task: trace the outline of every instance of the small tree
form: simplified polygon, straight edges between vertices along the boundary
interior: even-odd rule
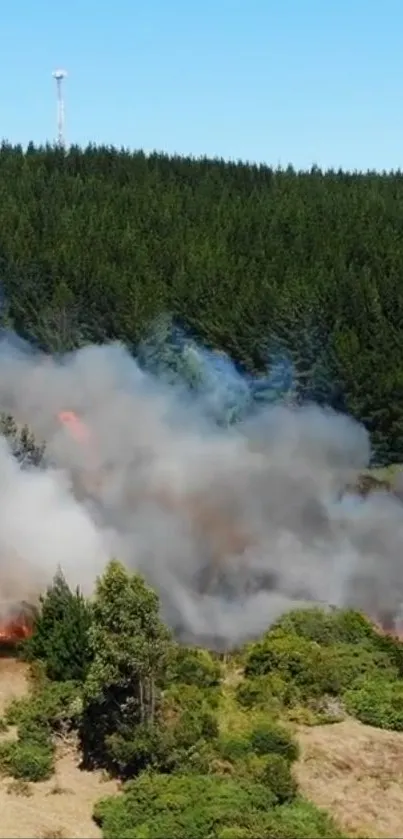
[[[84,689],[84,710],[83,737],[84,757],[87,762],[109,762],[111,755],[108,744],[120,734],[128,740],[135,737],[136,728],[151,728],[155,722],[159,695],[158,688],[164,675],[170,657],[172,645],[170,633],[159,617],[159,600],[157,594],[148,586],[140,575],[129,573],[118,561],[112,561],[97,582],[92,612],[93,620],[89,633],[89,640],[92,658]]]
[[[40,465],[43,459],[45,448],[44,443],[38,444],[34,436],[27,425],[22,426],[18,426],[13,417],[7,414],[0,414],[0,434],[7,438],[8,443],[14,456],[23,467]]]
[[[24,652],[30,659],[38,659],[44,662],[48,678],[58,681],[66,681],[70,680],[83,681],[91,659],[91,652],[88,640],[88,632],[91,622],[91,613],[89,605],[78,589],[74,592],[71,591],[60,569],[56,574],[51,585],[40,599],[40,606],[34,624],[33,635],[24,645]]]

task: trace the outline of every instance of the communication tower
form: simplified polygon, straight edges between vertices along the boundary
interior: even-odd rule
[[[61,69],[57,69],[52,73],[53,77],[56,81],[57,95],[57,142],[60,148],[65,148],[65,111],[63,94],[62,83],[67,76],[67,71]]]

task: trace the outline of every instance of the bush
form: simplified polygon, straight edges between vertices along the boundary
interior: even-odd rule
[[[214,712],[216,702],[211,705],[210,697],[197,687],[184,685],[172,685],[164,694],[160,712],[160,721],[170,729],[176,731],[176,738],[188,741],[192,731],[194,739],[197,736],[212,739],[218,735],[218,725],[216,716]]]
[[[379,633],[369,619],[361,612],[351,609],[322,609],[318,607],[313,608],[293,610],[282,617],[271,629],[271,633],[294,634],[324,646],[333,646],[338,644],[359,645],[361,649],[366,648],[368,652],[375,655],[381,653],[385,659],[403,676],[403,643],[396,638]]]
[[[322,645],[331,645],[339,642],[357,644],[370,640],[375,640],[377,635],[370,621],[361,613],[355,610],[323,609],[318,607],[293,610],[284,615],[273,627],[274,632],[279,630],[285,634],[296,634],[308,640],[316,642]]]
[[[210,688],[216,688],[220,685],[221,675],[221,669],[219,661],[215,659],[208,651],[198,648],[190,648],[178,646],[169,669],[168,680],[178,683],[196,686],[203,690]]]
[[[106,751],[109,769],[127,778],[133,777],[149,766],[167,772],[208,770],[210,757],[213,750],[208,748],[208,743],[215,743],[219,732],[217,719],[201,690],[194,686],[183,685],[184,690],[176,691],[177,685],[166,691],[162,704],[154,724],[121,724],[117,730],[106,737]]]
[[[272,724],[264,724],[253,729],[248,736],[221,735],[217,744],[217,748],[220,758],[232,764],[233,776],[249,779],[261,783],[268,783],[270,771],[268,767],[273,766],[273,772],[270,776],[269,786],[278,801],[287,800],[288,795],[293,796],[296,790],[296,786],[290,774],[289,768],[285,773],[284,765],[289,767],[292,761],[298,758],[298,745],[283,727]],[[274,789],[274,775],[278,768],[279,789]],[[272,757],[276,758],[271,762]],[[279,757],[280,761],[275,760]]]
[[[344,700],[348,711],[363,723],[385,729],[403,731],[403,683],[396,680],[392,681],[378,676],[371,679],[363,679],[344,694]]]
[[[32,741],[22,741],[19,739],[16,741],[8,741],[1,744],[0,749],[0,767],[2,772],[15,778],[33,782],[43,780],[45,780],[50,777],[53,771],[53,750],[51,745],[45,744],[39,744]]]
[[[157,766],[164,761],[164,747],[161,732],[157,726],[145,725],[138,725],[130,729],[114,733],[106,738],[106,743],[111,762],[111,769],[117,770],[118,774],[123,777],[132,777],[138,774],[148,766]]]
[[[27,718],[22,721],[18,727],[18,739],[22,742],[37,746],[43,748],[47,748],[51,747],[51,731],[48,725],[41,724],[37,720]]]
[[[289,802],[295,798],[297,791],[297,784],[291,773],[290,764],[282,755],[273,753],[267,757],[263,773],[263,779],[271,791],[275,796],[278,803],[281,804]]]
[[[170,725],[165,725],[161,738],[161,748],[158,757],[158,767],[164,771],[187,771],[188,768],[194,771],[201,768],[208,772],[209,758],[219,733],[217,718],[210,712],[201,707],[200,709],[183,709]]]
[[[343,834],[336,826],[333,820],[328,814],[311,803],[300,799],[296,799],[288,805],[277,807],[268,813],[265,822],[265,833],[255,839],[292,839],[346,839]]]
[[[365,641],[359,644],[342,641],[325,645],[321,645],[300,635],[290,633],[284,634],[282,627],[266,634],[262,640],[250,646],[245,666],[246,684],[238,687],[237,696],[240,701],[251,705],[254,699],[263,704],[263,699],[277,679],[278,691],[285,705],[295,705],[307,701],[316,700],[326,695],[339,696],[358,679],[365,675],[369,680],[382,671],[384,677],[392,680],[398,677],[399,671],[389,651],[378,645],[378,635],[369,643],[367,635]],[[271,683],[264,682],[270,678]]]
[[[239,826],[225,826],[221,828],[217,834],[217,839],[253,839],[253,838],[249,829]]]
[[[44,726],[56,731],[62,727],[68,727],[77,724],[81,714],[81,691],[76,682],[61,682],[55,683],[47,681],[40,689],[29,696],[11,702],[6,711],[5,716],[8,724],[20,726],[28,720],[34,721],[39,725]]]
[[[373,646],[374,649],[378,649],[379,636],[370,620],[365,615],[358,611],[351,609],[345,609],[341,610],[332,610],[332,623],[335,643],[339,642],[349,644],[367,644]]]
[[[165,836],[175,839],[218,839],[224,830],[235,830],[235,836],[239,836],[239,829],[249,830],[250,835],[257,836],[259,824],[263,827],[266,814],[276,801],[268,786],[211,775],[167,775],[145,774],[127,785],[122,796],[106,799],[95,806],[94,817],[102,825],[103,836],[107,839],[117,839],[124,836],[152,839],[160,839]]]
[[[14,777],[33,781],[47,779],[53,772],[54,745],[52,739],[53,732],[59,732],[64,726],[71,727],[79,711],[77,707],[77,686],[73,683],[53,683],[47,682],[41,689],[22,699],[13,701],[6,711],[5,717],[8,724],[16,725],[18,730],[18,738],[16,742],[8,743],[0,758],[3,770]]]
[[[216,688],[202,689],[195,685],[171,682],[168,687],[164,690],[162,704],[166,709],[195,708],[199,708],[203,707],[207,710],[217,709],[220,702],[220,693]]]
[[[17,779],[23,779],[34,782],[48,779],[52,775],[54,767],[53,763],[54,759],[52,748],[32,742],[19,741],[12,743],[7,763],[7,768],[10,775]]]
[[[246,708],[261,708],[273,713],[278,713],[283,705],[291,704],[293,700],[297,699],[297,689],[290,684],[291,683],[278,673],[270,673],[263,676],[258,676],[254,678],[245,678],[237,685],[236,692],[236,698],[240,705]]]
[[[323,652],[324,660],[334,677],[334,687],[333,692],[338,695],[351,685],[355,680],[365,676],[368,680],[381,672],[385,678],[397,679],[398,671],[393,665],[387,653],[363,645],[348,643],[339,643],[327,648]]]
[[[275,806],[275,798],[267,785],[214,776],[194,776],[144,774],[135,781],[127,784],[122,795],[102,800],[94,807],[94,818],[101,826],[104,839],[118,839],[129,836],[133,839],[158,839],[165,836],[176,839],[270,839],[343,839],[343,835],[335,826],[331,818],[313,805],[298,798],[289,804]],[[277,779],[279,772],[285,780],[289,771],[289,764],[283,760],[281,771],[277,762]],[[291,794],[291,787],[288,793],[284,785],[283,795]],[[281,761],[281,757],[272,755],[270,759],[277,758]]]
[[[212,740],[218,736],[218,724],[216,716],[208,700],[200,689],[193,686],[184,686],[174,686],[165,693],[160,714],[161,722],[172,735],[177,745],[189,746],[201,738]]]
[[[299,748],[298,744],[290,734],[283,726],[273,724],[262,724],[252,729],[249,735],[249,740],[252,750],[259,755],[264,755],[272,753],[278,754],[291,763],[299,758]]]
[[[246,736],[237,736],[229,734],[221,734],[217,742],[217,750],[221,758],[226,761],[233,762],[241,760],[253,751],[250,739]]]
[[[254,677],[264,675],[278,671],[285,679],[301,677],[307,669],[312,670],[312,664],[318,665],[321,660],[321,649],[318,643],[310,641],[293,633],[285,633],[280,629],[267,633],[262,639],[251,645],[245,666],[245,675]]]
[[[284,680],[294,683],[301,695],[307,696],[312,695],[317,696],[326,693],[334,693],[338,691],[338,680],[325,649],[316,642],[310,641],[295,634],[284,634],[280,629],[267,634],[262,640],[251,646],[245,668],[245,675],[253,677],[278,672]]]

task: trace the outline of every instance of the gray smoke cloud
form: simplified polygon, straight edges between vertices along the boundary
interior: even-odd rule
[[[0,441],[0,600],[29,598],[44,587],[60,565],[69,583],[91,593],[94,581],[112,554],[143,573],[160,593],[165,619],[185,636],[236,644],[259,633],[288,608],[313,602],[360,607],[373,616],[398,615],[403,596],[403,517],[400,501],[381,492],[364,499],[343,493],[344,488],[369,461],[370,447],[366,430],[351,419],[317,407],[266,406],[240,424],[224,429],[207,420],[198,401],[184,403],[179,392],[143,372],[122,345],[90,346],[57,360],[15,348],[10,340],[0,342],[0,411],[12,414],[19,423],[27,423],[39,440],[46,441],[46,466],[24,470],[12,456],[4,437]],[[88,439],[80,445],[58,421],[59,411],[75,411],[89,431]]]

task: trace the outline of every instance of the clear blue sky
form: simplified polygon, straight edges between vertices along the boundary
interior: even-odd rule
[[[322,167],[365,168],[403,168],[403,0],[144,0],[57,0],[19,0],[4,3],[1,10],[0,79],[1,135],[12,142],[52,142],[55,136],[55,91],[51,71],[60,65],[70,72],[65,84],[67,142],[83,144],[91,142],[197,155],[222,156],[305,168],[315,163]]]

